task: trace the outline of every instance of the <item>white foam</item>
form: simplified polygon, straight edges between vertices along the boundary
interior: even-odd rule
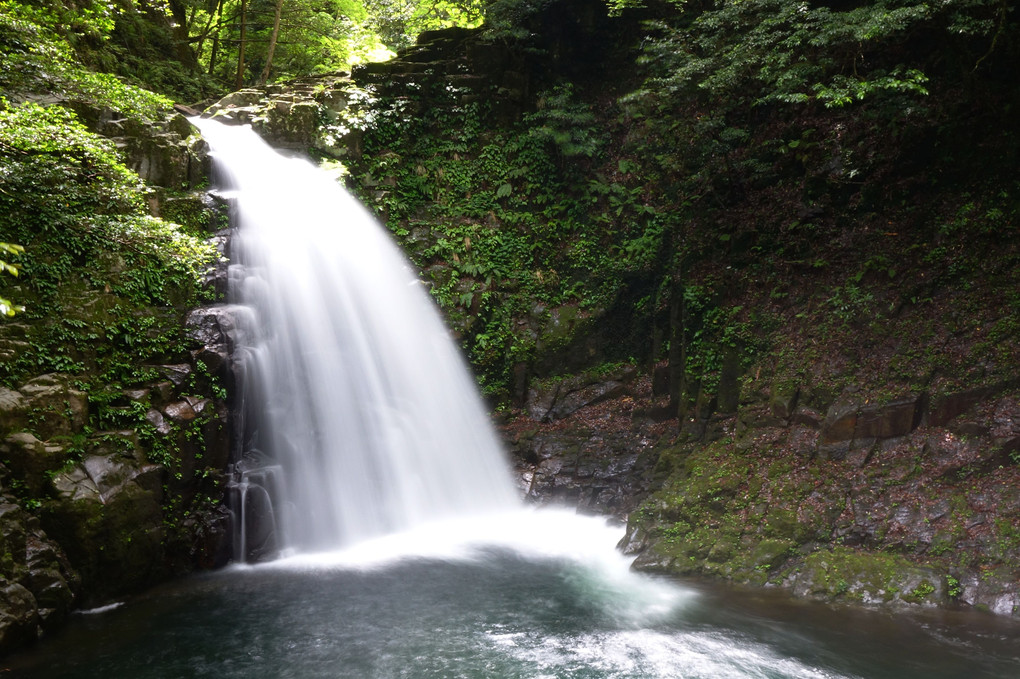
[[[95,615],[105,613],[120,607],[123,605],[123,602],[117,602],[90,609],[80,610],[76,612],[81,615]]]
[[[532,666],[535,677],[562,677],[569,668],[582,667],[616,677],[656,677],[660,679],[739,679],[783,677],[789,679],[834,679],[847,677],[793,659],[782,657],[763,645],[738,638],[700,631],[667,633],[644,629],[578,635],[546,636],[534,641],[523,635],[489,632],[484,635],[491,648]]]
[[[494,551],[510,552],[522,558],[538,561],[557,561],[563,564],[565,576],[589,597],[611,611],[624,624],[644,625],[668,617],[695,597],[696,593],[675,583],[635,572],[630,569],[632,559],[619,553],[614,547],[622,535],[622,530],[597,517],[582,516],[567,510],[549,509],[522,509],[517,511],[427,523],[414,529],[364,541],[344,549],[326,552],[297,554],[251,568],[303,571],[328,570],[369,570],[386,568],[403,561],[425,559],[458,562],[480,562],[491,557]]]

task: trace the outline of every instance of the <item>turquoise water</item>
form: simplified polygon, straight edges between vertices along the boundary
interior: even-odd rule
[[[523,555],[513,550],[492,548],[457,558],[407,557],[370,565],[307,562],[228,570],[178,582],[99,613],[78,615],[69,629],[2,665],[0,675],[52,679],[108,677],[157,678],[209,677],[350,678],[685,678],[825,678],[834,677],[954,679],[1009,678],[1020,676],[1020,626],[988,616],[943,614],[907,616],[795,602],[771,592],[752,593],[628,576],[621,580],[572,559]]]

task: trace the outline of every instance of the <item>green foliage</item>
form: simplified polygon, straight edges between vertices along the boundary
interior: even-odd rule
[[[553,0],[493,0],[485,6],[485,20],[488,39],[507,41],[528,39],[531,32],[528,26],[529,22],[551,4]]]
[[[566,83],[555,88],[539,99],[537,112],[527,117],[528,134],[537,138],[552,142],[564,157],[573,157],[582,155],[591,158],[597,154],[604,143],[604,139],[600,139],[595,127],[595,117],[589,106],[575,100],[572,84]]]
[[[740,369],[746,369],[757,356],[767,348],[768,340],[762,331],[769,327],[762,319],[752,322],[747,311],[741,306],[734,306],[723,303],[707,288],[696,285],[686,285],[683,290],[685,304],[686,373],[693,383],[710,393],[715,393],[722,372],[725,352],[733,351],[738,358]]]
[[[695,15],[692,20],[675,28],[660,23],[657,27],[662,37],[651,44],[645,58],[661,72],[659,87],[669,92],[691,89],[736,96],[757,103],[818,101],[829,107],[846,105],[884,91],[925,94],[926,76],[917,68],[902,64],[881,64],[881,48],[890,41],[901,40],[914,25],[929,18],[932,10],[925,4],[893,0],[869,3],[840,12],[806,3],[781,0],[730,0]]]
[[[619,272],[647,266],[662,229],[643,189],[606,178],[586,180],[586,168],[603,160],[607,138],[589,104],[572,84],[564,84],[540,94],[541,106],[512,127],[490,130],[489,105],[476,101],[462,102],[460,90],[441,85],[413,90],[413,98],[366,95],[355,112],[334,131],[338,136],[355,127],[364,131],[364,162],[352,168],[352,180],[362,187],[362,197],[386,219],[391,230],[404,239],[410,254],[431,284],[432,294],[456,325],[466,324],[462,342],[483,377],[485,389],[499,395],[511,385],[514,364],[534,357],[539,339],[521,320],[532,316],[532,324],[546,322],[534,306],[550,309],[566,305],[598,310],[611,304],[623,286]],[[408,110],[415,99],[427,102],[414,116]]]
[[[24,307],[13,303],[10,300],[0,297],[0,318],[13,316],[20,311],[24,311]],[[0,254],[6,253],[8,255],[12,254],[16,256],[24,252],[24,248],[19,245],[0,242]],[[16,277],[19,275],[19,270],[16,265],[0,259],[0,273],[7,273]]]
[[[235,84],[240,66],[240,83],[254,84],[260,81],[270,57],[270,43],[273,47],[268,74],[271,81],[349,69],[354,64],[388,59],[399,49],[410,46],[420,32],[450,26],[478,26],[481,22],[484,3],[480,0],[329,0],[322,2],[293,0],[280,4],[281,14],[280,29],[274,44],[272,37],[277,0],[224,0],[220,2],[182,1],[177,4],[188,5],[188,12],[179,12],[203,70],[223,83]],[[244,54],[238,54],[243,43]]]
[[[0,197],[0,233],[25,245],[21,294],[30,302],[27,317],[61,319],[39,327],[33,339],[33,350],[2,366],[2,379],[11,380],[23,375],[49,371],[79,372],[87,368],[102,372],[147,356],[165,355],[168,340],[155,330],[156,317],[138,317],[140,307],[174,307],[196,293],[202,272],[214,253],[212,247],[173,224],[149,216],[144,199],[146,190],[140,179],[123,165],[112,142],[89,132],[69,109],[23,104],[0,111],[0,160],[4,181]]]
[[[113,75],[95,72],[81,65],[73,44],[87,40],[105,40],[113,26],[113,5],[105,2],[79,3],[80,9],[72,9],[59,2],[29,3],[16,0],[0,0],[0,93],[27,92],[55,95],[68,100],[82,102],[97,108],[109,108],[127,115],[152,120],[162,119],[173,103],[165,97],[125,84]]]
[[[415,36],[425,31],[454,26],[475,27],[481,24],[488,3],[483,0],[421,0],[417,1],[385,0],[364,0],[367,16],[366,25],[372,29],[389,49],[398,50],[412,44]]]

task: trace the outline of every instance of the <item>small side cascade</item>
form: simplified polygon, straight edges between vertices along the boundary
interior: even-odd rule
[[[282,469],[279,464],[266,464],[257,451],[252,451],[244,459],[228,466],[227,501],[233,523],[233,552],[235,560],[247,563],[269,560],[281,554],[285,547],[281,542],[280,513],[274,502],[278,503],[281,495]]]

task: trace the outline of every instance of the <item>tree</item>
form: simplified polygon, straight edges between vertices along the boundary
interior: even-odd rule
[[[756,186],[772,183],[778,157],[805,157],[805,148],[830,149],[828,163],[841,147],[840,131],[861,107],[878,128],[891,133],[912,127],[928,108],[928,91],[934,87],[969,87],[980,77],[1005,83],[1015,79],[1017,12],[1003,0],[949,0],[935,5],[914,0],[878,0],[866,3],[800,2],[785,0],[724,0],[682,3],[650,25],[641,60],[649,75],[642,88],[623,99],[640,135],[655,152],[649,158],[665,194],[675,196],[675,213],[685,215],[668,238],[671,251],[669,281],[671,401],[682,409],[691,355],[689,348],[697,318],[686,298],[688,263],[700,261],[721,242],[735,242],[744,226],[725,220],[726,207],[739,203]],[[832,166],[823,181],[850,183],[858,169]],[[624,12],[636,2],[621,0],[616,9]]]
[[[187,21],[189,38],[206,72],[237,89],[251,83],[260,86],[272,80],[349,69],[353,64],[390,58],[394,51],[411,44],[419,32],[449,26],[475,26],[481,23],[486,3],[480,0],[176,0],[175,21]]]
[[[17,312],[24,311],[24,307],[15,304],[0,295],[0,317],[9,317],[14,316]],[[18,255],[24,252],[23,246],[4,242],[0,242],[0,254]],[[16,277],[20,274],[18,267],[0,258],[0,273],[7,273]]]
[[[271,70],[274,52],[276,47],[280,29],[280,23],[283,4],[283,0],[277,0],[275,10],[273,27],[269,42],[264,68],[259,78],[258,84],[260,87],[265,85],[269,77]]]
[[[240,33],[236,72],[234,84],[234,89],[241,89],[244,84],[245,60],[245,52],[248,44],[247,37],[247,0],[241,0],[239,9],[240,25]]]

